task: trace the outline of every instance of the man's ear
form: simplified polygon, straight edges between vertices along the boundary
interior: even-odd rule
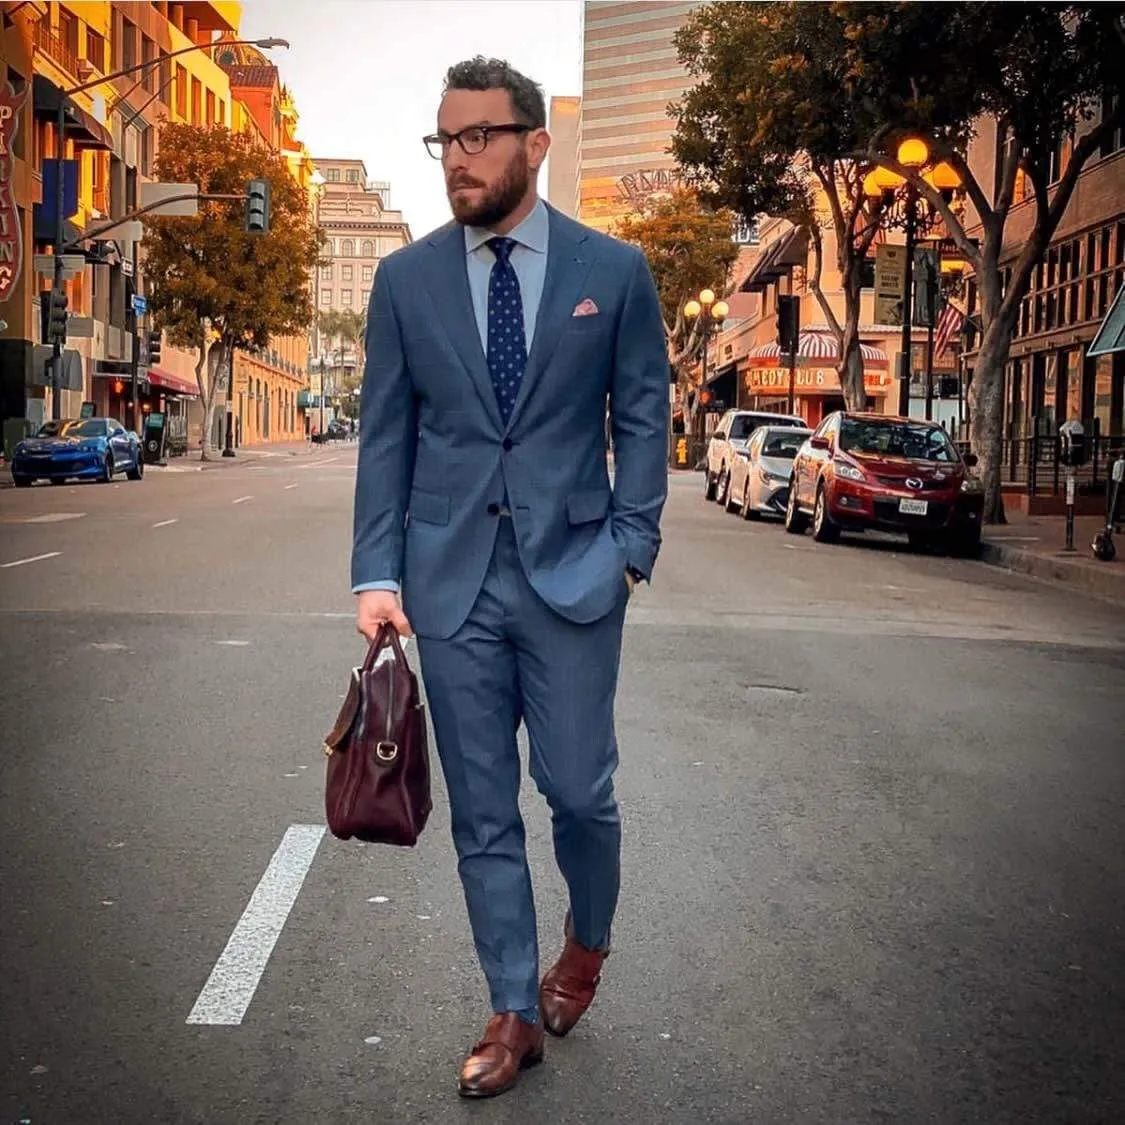
[[[551,141],[550,135],[545,128],[532,131],[529,135],[528,148],[528,165],[534,171],[538,171],[545,162]]]

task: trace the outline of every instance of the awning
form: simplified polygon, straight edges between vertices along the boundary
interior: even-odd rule
[[[798,365],[806,364],[819,365],[838,362],[839,354],[835,337],[826,333],[802,332],[799,338],[797,360]],[[762,360],[773,360],[780,365],[783,355],[779,344],[775,340],[751,349],[748,358],[760,365]],[[860,349],[864,366],[888,365],[888,355],[881,348],[860,342]],[[784,353],[784,358],[788,359],[788,353]]]
[[[110,131],[91,114],[67,97],[67,123],[66,136],[81,146],[113,150],[113,140]],[[56,119],[60,98],[64,96],[60,88],[44,76],[36,74],[34,78],[33,93],[34,115]]]
[[[1119,290],[1094,339],[1086,353],[1089,358],[1125,351],[1125,285]]]
[[[195,397],[199,397],[199,389],[195,380],[190,380],[157,367],[149,367],[147,373],[147,380],[154,386],[173,393]]]
[[[787,274],[792,267],[806,265],[808,253],[808,232],[795,228],[770,242],[756,259],[747,276],[737,288],[742,292],[762,291]]]

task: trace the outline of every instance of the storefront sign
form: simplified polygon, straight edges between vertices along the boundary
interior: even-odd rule
[[[876,324],[901,325],[903,320],[906,254],[904,246],[898,245],[880,244],[876,250],[874,293],[875,305],[874,313]]]
[[[17,95],[9,83],[0,88],[0,302],[7,301],[21,276],[23,244],[18,211],[13,192],[14,157],[11,150],[19,128],[20,113],[30,85]]]
[[[840,394],[841,387],[837,371],[833,368],[822,368],[798,367],[795,372],[794,383],[796,390],[808,394]],[[767,393],[774,390],[781,392],[787,391],[789,384],[789,370],[784,367],[752,367],[744,375],[744,384],[750,393]],[[875,371],[864,371],[864,385],[870,391],[877,391],[890,385],[890,377],[887,372]]]
[[[681,174],[675,169],[653,169],[628,173],[618,179],[617,184],[620,197],[636,207],[656,196],[669,194],[681,183]]]

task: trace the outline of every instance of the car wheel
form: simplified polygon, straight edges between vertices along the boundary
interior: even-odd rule
[[[66,478],[51,478],[50,482],[52,486],[63,486],[66,482]]]
[[[103,466],[101,483],[111,483],[116,471],[113,458],[112,453],[107,453]]]
[[[911,548],[920,553],[924,553],[928,551],[931,546],[932,541],[931,537],[928,533],[920,531],[910,531],[908,534],[908,540]],[[951,537],[949,545],[950,553],[953,553],[953,541]]]
[[[139,449],[135,451],[133,467],[127,471],[127,477],[129,480],[138,481],[143,478],[144,468],[144,463]]]
[[[808,518],[804,513],[800,512],[797,501],[796,479],[790,481],[785,520],[785,527],[787,532],[796,535],[803,535],[808,527]]]
[[[730,481],[728,470],[724,467],[720,471],[719,477],[716,486],[716,493],[715,498],[717,503],[721,506],[725,506],[728,497]]]
[[[713,501],[715,497],[716,484],[709,470],[710,469],[704,468],[705,482],[705,501]]]
[[[748,477],[745,488],[741,508],[741,514],[743,519],[748,521],[760,519],[760,512],[755,508],[751,508],[751,497],[752,495],[749,478]]]
[[[726,511],[730,514],[735,514],[741,511],[741,502],[735,499],[733,492],[733,485],[728,481],[727,492],[727,498],[725,504]]]
[[[813,526],[813,536],[816,541],[823,543],[834,542],[839,538],[840,530],[839,526],[832,520],[828,510],[828,503],[825,488],[823,484],[818,485],[814,507]]]
[[[22,488],[30,487],[33,482],[33,478],[29,477],[13,475],[13,482],[15,487]]]

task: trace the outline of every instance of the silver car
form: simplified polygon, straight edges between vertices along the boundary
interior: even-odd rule
[[[745,519],[756,519],[765,514],[784,517],[788,498],[788,488],[794,457],[812,433],[811,429],[786,426],[763,426],[756,429],[745,450],[739,453],[731,467],[726,509],[731,512],[739,511]]]

